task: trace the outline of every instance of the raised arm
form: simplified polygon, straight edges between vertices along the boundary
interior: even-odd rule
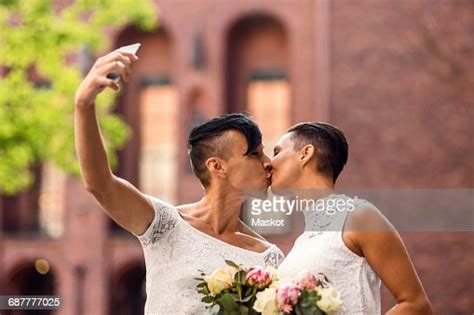
[[[95,105],[95,101],[98,94],[108,87],[118,91],[119,87],[117,83],[106,77],[108,73],[114,71],[120,74],[125,83],[128,79],[128,74],[133,63],[138,59],[135,55],[123,52],[114,51],[98,59],[84,79],[76,92],[75,101],[75,145],[80,165],[83,182],[87,190],[92,194],[112,219],[127,230],[137,235],[141,235],[152,221],[154,216],[153,207],[147,198],[131,184],[124,180],[113,175],[108,161],[105,147],[98,122]]]

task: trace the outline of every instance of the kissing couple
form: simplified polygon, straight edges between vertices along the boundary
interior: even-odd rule
[[[146,266],[146,299],[145,314],[203,314],[205,309],[195,288],[194,278],[198,269],[208,273],[224,265],[224,260],[231,260],[246,265],[272,265],[284,275],[292,276],[295,272],[305,269],[324,273],[340,293],[344,306],[334,314],[381,314],[380,287],[383,281],[397,303],[387,314],[432,314],[429,302],[400,236],[390,223],[375,206],[364,200],[357,200],[354,211],[341,212],[333,216],[317,216],[305,213],[306,231],[300,235],[286,258],[278,247],[264,239],[241,220],[241,214],[247,191],[266,192],[269,187],[274,191],[332,191],[348,159],[348,144],[342,131],[330,124],[319,122],[307,122],[296,124],[283,134],[274,149],[272,159],[263,152],[262,135],[256,123],[248,115],[239,113],[223,115],[195,127],[188,137],[189,158],[194,173],[203,187],[203,197],[194,203],[179,205],[171,205],[155,197],[144,194],[127,181],[114,175],[108,162],[105,145],[102,139],[95,106],[96,96],[106,88],[119,89],[118,83],[106,75],[113,71],[118,72],[126,83],[132,65],[139,59],[136,55],[126,52],[114,51],[98,59],[77,89],[75,100],[75,142],[84,185],[115,222],[138,238],[143,248]],[[319,199],[333,196],[315,194],[312,198]],[[377,227],[368,232],[367,225]],[[336,195],[343,199],[348,196]],[[331,230],[323,229],[331,225]]]

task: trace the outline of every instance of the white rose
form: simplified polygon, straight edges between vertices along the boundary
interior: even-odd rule
[[[205,282],[206,281],[209,291],[215,295],[226,289],[231,288],[232,286],[235,274],[238,270],[236,268],[229,266],[225,266],[227,267],[218,268],[209,276],[204,277]]]
[[[321,297],[321,299],[316,303],[319,308],[323,311],[327,313],[335,311],[339,309],[342,305],[342,300],[340,299],[340,295],[334,288],[330,287],[331,288],[323,288],[318,290],[318,293]]]
[[[278,307],[276,300],[276,292],[275,288],[268,288],[263,291],[257,293],[256,296],[256,300],[253,307],[255,311],[262,313],[262,315],[277,315],[279,314]]]
[[[276,288],[282,285],[287,284],[294,283],[293,279],[292,277],[277,270],[277,280],[273,280],[270,286],[271,287]]]

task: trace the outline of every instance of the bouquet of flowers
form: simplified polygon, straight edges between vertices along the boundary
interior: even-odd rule
[[[276,269],[270,266],[266,267],[244,267],[226,259],[227,266],[217,269],[208,276],[201,270],[202,277],[198,278],[197,291],[204,296],[201,301],[206,304],[207,314],[219,315],[242,314],[252,315],[256,314],[269,315],[320,315],[329,314],[339,309],[342,303],[338,292],[330,286],[327,278],[321,274],[316,275],[303,271],[293,279],[281,279]]]

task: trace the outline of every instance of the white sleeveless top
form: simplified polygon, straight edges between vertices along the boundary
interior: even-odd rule
[[[284,257],[282,251],[273,244],[264,253],[258,253],[235,246],[215,238],[196,229],[187,223],[179,214],[176,208],[153,197],[147,196],[154,206],[155,216],[153,221],[144,233],[138,237],[143,247],[146,267],[146,296],[145,315],[164,314],[203,314],[205,310],[204,304],[200,301],[202,297],[196,290],[197,281],[194,277],[200,277],[200,269],[209,275],[215,269],[226,265],[224,260],[229,259],[239,264],[264,266],[273,265],[276,269]]]
[[[322,273],[326,275],[336,290],[340,291],[343,306],[340,310],[332,314],[339,315],[346,314],[373,315],[381,313],[381,300],[380,293],[381,281],[377,275],[370,266],[365,258],[359,256],[350,250],[345,244],[342,237],[342,232],[348,212],[338,212],[332,216],[320,211],[305,211],[305,231],[295,242],[294,246],[278,269],[284,276],[293,277],[304,268],[312,273]],[[355,210],[363,204],[367,205],[366,200],[354,200]],[[343,195],[332,195],[325,198],[349,198]]]

